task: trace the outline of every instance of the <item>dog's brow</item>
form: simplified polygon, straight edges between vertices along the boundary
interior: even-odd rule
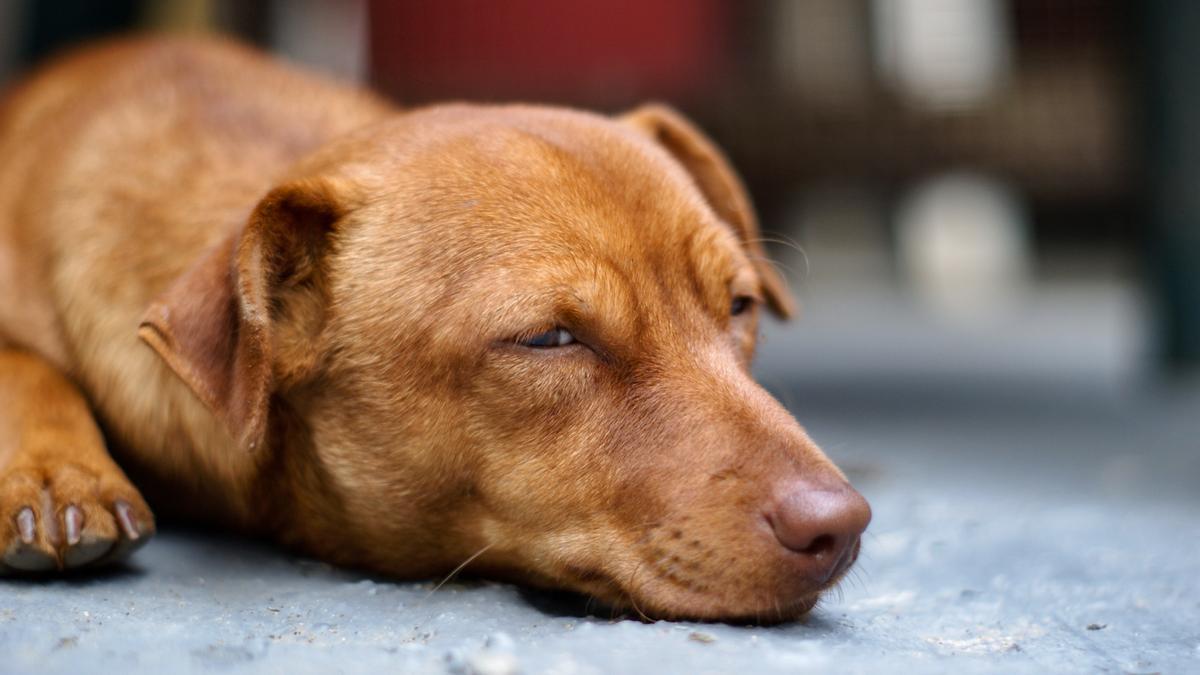
[[[627,260],[577,254],[560,258],[541,258],[538,270],[526,276],[507,272],[502,281],[483,279],[478,288],[486,306],[480,327],[491,332],[503,333],[530,329],[544,324],[559,323],[617,341],[629,340],[644,330],[644,319],[640,307],[649,290],[636,280],[649,276],[644,271],[652,261],[631,258]]]
[[[589,304],[581,298],[577,290],[571,287],[559,286],[513,293],[497,299],[485,313],[487,323],[497,327],[509,327],[514,324],[556,321],[563,317],[579,318],[585,316]]]

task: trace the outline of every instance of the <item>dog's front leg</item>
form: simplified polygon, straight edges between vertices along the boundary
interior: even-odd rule
[[[143,499],[108,453],[102,435],[80,391],[62,374],[45,361],[28,353],[0,349],[0,573],[40,573],[100,564],[125,558],[154,534],[154,518]]]

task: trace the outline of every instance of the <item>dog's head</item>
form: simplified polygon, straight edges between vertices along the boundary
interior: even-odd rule
[[[405,575],[441,575],[470,559],[470,571],[581,591],[655,616],[776,619],[802,614],[854,562],[870,508],[789,414],[750,378],[760,313],[790,314],[793,301],[766,260],[748,197],[719,151],[677,113],[652,105],[616,119],[548,108],[449,106],[412,112],[334,143],[313,155],[260,203],[241,234],[186,273],[151,314],[143,333],[251,452],[272,452],[296,516],[285,535],[332,559]]]

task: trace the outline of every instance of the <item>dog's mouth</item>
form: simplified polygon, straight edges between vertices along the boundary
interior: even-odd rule
[[[637,595],[612,583],[607,583],[600,587],[590,584],[591,588],[583,591],[593,600],[588,602],[594,614],[622,615],[648,622],[665,621],[693,621],[756,625],[772,625],[796,620],[805,616],[818,604],[826,589],[805,596],[788,600],[774,599],[751,605],[740,603],[736,606],[725,604],[721,598],[696,598],[686,599],[676,598],[670,601]]]
[[[825,582],[814,588],[805,588],[803,582],[763,584],[738,583],[737,576],[730,574],[709,578],[681,574],[685,561],[681,559],[669,567],[642,564],[630,575],[617,575],[592,567],[568,566],[559,577],[560,584],[594,598],[589,604],[596,614],[624,615],[648,621],[667,620],[689,620],[762,625],[771,625],[800,619],[814,609],[825,595],[839,585],[858,558],[862,542],[857,542]],[[741,578],[764,576],[746,572]]]

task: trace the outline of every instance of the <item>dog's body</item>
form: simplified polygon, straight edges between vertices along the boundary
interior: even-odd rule
[[[330,560],[405,576],[442,575],[473,556],[475,572],[576,589],[662,615],[719,618],[803,612],[852,562],[870,511],[796,423],[746,375],[754,341],[756,304],[788,312],[786,292],[761,258],[753,216],[740,187],[715,149],[673,113],[652,106],[617,120],[549,108],[448,106],[404,113],[369,94],[293,71],[246,49],[217,42],[150,39],[89,50],[51,66],[5,97],[0,117],[0,567],[24,572],[84,566],[122,557],[153,533],[151,510],[108,453],[111,449],[156,506],[272,537]]]
[[[199,399],[143,343],[131,336],[153,302],[207,250],[242,228],[257,203],[297,160],[327,140],[394,112],[373,97],[283,69],[255,54],[224,45],[156,40],[115,44],[67,58],[12,93],[0,121],[0,293],[0,338],[38,354],[82,386],[124,457],[170,483],[170,491],[197,489],[208,493],[202,500],[159,500],[170,506],[201,503],[207,517],[224,517],[243,524],[262,524],[262,504],[252,503],[259,456],[241,449]]]

